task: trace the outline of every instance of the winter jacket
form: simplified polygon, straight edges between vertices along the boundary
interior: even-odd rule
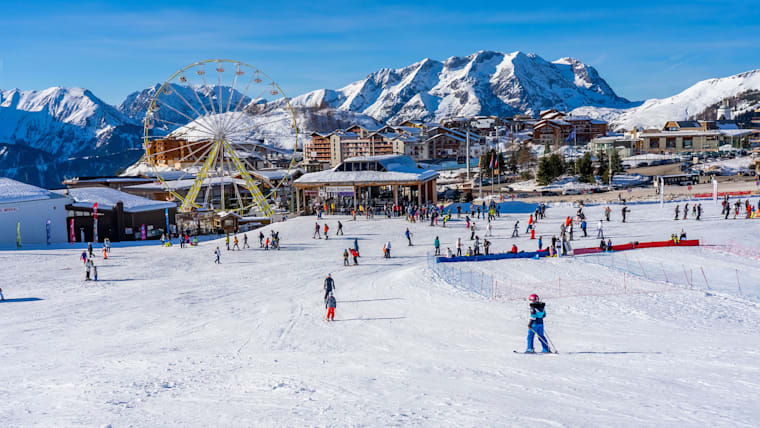
[[[336,299],[333,297],[335,296],[329,296],[326,302],[326,308],[336,308]]]
[[[529,326],[532,327],[535,325],[543,325],[543,320],[546,315],[545,306],[545,302],[535,302],[530,304],[530,318],[531,320]]]
[[[335,286],[334,285],[334,281],[331,277],[327,277],[325,280],[324,287],[325,290],[329,292],[333,290]]]

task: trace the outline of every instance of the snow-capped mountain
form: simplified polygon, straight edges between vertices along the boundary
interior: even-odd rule
[[[293,98],[292,104],[313,107],[331,107],[346,111],[360,112],[384,122],[397,122],[408,119],[427,120],[438,120],[446,117],[472,115],[512,115],[516,113],[536,114],[541,110],[561,106],[570,109],[587,105],[618,108],[632,106],[629,101],[616,95],[594,68],[572,58],[563,58],[550,63],[537,55],[518,52],[508,54],[490,51],[481,51],[465,57],[452,57],[442,62],[426,59],[401,69],[383,69],[337,90],[321,89]]]
[[[678,94],[664,99],[650,99],[636,107],[624,109],[589,106],[581,107],[573,110],[573,114],[587,115],[609,121],[612,129],[619,130],[630,130],[634,128],[661,128],[668,120],[684,120],[694,117],[699,117],[705,110],[729,97],[734,97],[747,91],[760,90],[760,68],[728,77],[708,79],[697,83]],[[744,105],[744,110],[751,108]]]
[[[32,184],[59,188],[64,175],[110,173],[139,158],[139,129],[135,122],[85,89],[52,87],[41,91],[23,91],[16,89],[0,92],[0,175],[21,179]]]

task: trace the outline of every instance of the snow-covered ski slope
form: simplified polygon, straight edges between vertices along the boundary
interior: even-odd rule
[[[0,421],[2,426],[420,426],[510,426],[530,424],[553,426],[755,426],[760,418],[760,351],[758,286],[743,278],[743,298],[728,283],[705,292],[695,277],[693,289],[673,278],[669,284],[626,274],[626,289],[621,291],[622,271],[594,263],[595,257],[460,263],[462,269],[493,274],[515,287],[517,298],[532,290],[547,297],[546,330],[561,354],[542,357],[512,353],[526,349],[527,301],[519,300],[491,301],[456,290],[431,272],[426,255],[439,235],[444,253],[460,237],[470,245],[463,221],[451,221],[445,229],[398,219],[342,219],[346,236],[336,237],[337,217],[328,217],[330,240],[311,239],[315,218],[306,216],[265,228],[281,231],[282,251],[261,251],[254,233],[247,234],[255,249],[227,252],[222,240],[203,242],[196,248],[147,246],[115,247],[109,260],[96,260],[100,282],[85,282],[80,248],[0,252],[5,279],[1,286],[8,302],[0,303]],[[673,222],[673,205],[632,205],[628,223],[621,224],[617,205],[605,230],[616,244],[634,240],[663,240],[683,227],[690,237],[734,246],[629,251],[626,256],[647,271],[673,264],[691,269],[703,267],[709,278],[734,278],[736,270],[758,278],[758,220],[723,220],[711,202],[703,203],[706,219]],[[505,251],[513,244],[530,251],[537,245],[523,234],[527,215],[502,215],[494,225],[493,251]],[[322,281],[328,272],[336,279],[338,305],[334,324],[323,322]],[[540,236],[558,233],[560,220],[576,211],[570,206],[551,208],[537,227]],[[357,237],[361,254],[359,266],[342,267],[342,253]],[[593,237],[602,206],[586,208]],[[393,259],[382,259],[381,245],[390,239]],[[521,221],[521,239],[508,239],[516,219]],[[213,249],[222,246],[222,265],[213,264]],[[597,238],[572,242],[576,247],[597,245]],[[406,246],[404,228],[412,230],[414,246]],[[479,236],[485,233],[485,222],[476,220]],[[563,278],[561,290],[555,290],[558,277]]]

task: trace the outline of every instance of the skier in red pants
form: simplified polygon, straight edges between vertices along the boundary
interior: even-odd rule
[[[334,297],[332,292],[330,292],[326,301],[326,305],[327,311],[326,321],[334,321],[335,312],[336,304],[336,300]]]

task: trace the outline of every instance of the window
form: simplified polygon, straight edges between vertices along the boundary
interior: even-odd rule
[[[676,146],[676,138],[674,137],[667,137],[666,140],[666,148],[670,149],[673,148],[673,150]]]
[[[659,149],[659,138],[651,138],[649,141],[649,148],[652,149]]]
[[[693,147],[693,145],[692,138],[690,137],[683,139],[683,148],[685,149],[689,149]]]

